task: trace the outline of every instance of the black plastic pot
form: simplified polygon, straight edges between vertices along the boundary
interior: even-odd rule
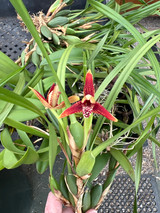
[[[23,0],[24,3],[27,9],[30,13],[35,13],[41,10],[44,10],[42,11],[46,12],[50,6],[54,1],[55,0],[41,0],[43,1],[35,0]],[[0,14],[1,18],[3,16],[7,17],[8,16],[12,16],[16,15],[15,10],[10,2],[5,0],[1,0]],[[82,1],[76,0],[74,0],[73,4],[68,7],[71,9],[79,9],[84,8],[86,1],[87,0],[80,0]]]
[[[49,177],[49,169],[47,170],[42,174],[38,174],[37,170],[35,165],[23,165],[19,167],[14,169],[9,170],[5,169],[1,171],[0,172],[0,213],[42,213],[44,212],[46,200],[49,192],[50,191],[48,179]],[[56,163],[53,170],[54,176],[57,180],[59,179],[59,175],[60,175],[64,159],[63,155],[59,155],[56,160]]]
[[[10,213],[8,212],[19,213],[29,213],[30,211],[32,200],[32,188],[28,178],[27,177],[22,171],[22,170],[18,168],[19,169],[7,170],[2,170],[0,174],[0,208],[1,212]]]

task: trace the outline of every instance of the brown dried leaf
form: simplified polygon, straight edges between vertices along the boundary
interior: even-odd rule
[[[71,150],[72,156],[74,160],[76,167],[80,159],[81,154],[82,154],[81,150],[79,150],[77,146],[71,133],[69,129],[69,127],[67,127],[67,132],[69,140],[69,146]]]

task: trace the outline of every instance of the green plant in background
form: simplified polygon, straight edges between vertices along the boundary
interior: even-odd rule
[[[159,74],[160,66],[154,53],[151,48],[160,40],[159,30],[148,31],[140,25],[144,32],[140,33],[134,26],[143,18],[155,13],[160,6],[159,2],[149,5],[141,6],[138,10],[127,11],[135,6],[131,3],[120,6],[112,0],[105,5],[98,1],[88,0],[84,10],[67,11],[62,9],[68,1],[57,1],[50,7],[49,12],[45,15],[41,13],[31,19],[22,1],[10,0],[33,37],[26,49],[21,55],[21,66],[17,65],[1,52],[0,55],[0,110],[1,124],[5,125],[1,134],[1,141],[5,149],[0,154],[0,168],[15,168],[23,164],[29,164],[36,163],[37,171],[42,174],[49,166],[50,174],[50,187],[54,194],[58,194],[65,204],[73,206],[76,212],[83,212],[91,208],[98,208],[108,192],[117,170],[121,165],[135,183],[136,192],[137,194],[140,179],[143,149],[143,145],[147,138],[151,139],[155,144],[160,145],[155,136],[159,126],[159,117],[160,107],[155,107],[154,103],[159,104],[160,91],[159,86]],[[66,156],[60,179],[56,181],[54,177],[53,164],[61,149]],[[106,165],[108,165],[108,173],[103,184],[92,184]],[[30,60],[36,65],[34,74],[28,73],[27,66]],[[137,152],[137,162],[135,172],[129,160]],[[38,136],[41,144],[37,151],[35,147],[34,135]],[[82,93],[82,86],[84,82],[84,98],[80,100],[75,93]],[[117,121],[109,112],[110,111],[117,117],[119,122],[111,122],[107,119]],[[142,123],[145,119],[147,124],[144,130]],[[17,133],[17,140],[13,141],[12,136]],[[93,81],[94,77],[96,91],[94,95]],[[142,99],[144,105],[139,104],[138,97]],[[39,122],[39,126],[34,125],[35,118]],[[45,100],[45,93],[49,90],[48,96]],[[134,140],[127,141],[135,135]],[[66,90],[67,84],[71,90]],[[156,119],[157,125],[153,124]],[[5,86],[11,88],[6,90]],[[136,203],[134,210],[136,213]]]

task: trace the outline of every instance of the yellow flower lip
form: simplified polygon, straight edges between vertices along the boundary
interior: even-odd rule
[[[83,103],[86,101],[90,101],[91,104],[94,104],[96,102],[93,96],[89,94],[87,94],[87,95],[83,97],[82,102]]]

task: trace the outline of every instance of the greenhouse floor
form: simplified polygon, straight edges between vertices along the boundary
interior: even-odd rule
[[[0,208],[1,212],[10,213],[8,212],[17,213],[42,213],[44,210],[45,200],[49,191],[48,182],[48,178],[49,172],[47,171],[42,175],[37,174],[36,171],[35,165],[30,166],[23,166],[20,168],[8,171],[6,170],[0,172],[0,191],[5,188],[5,194],[3,190],[3,195],[4,196],[0,195]],[[143,163],[142,170],[142,176],[139,189],[138,196],[138,212],[143,213],[153,213],[155,212],[160,213],[160,150],[157,146],[157,169],[155,169],[155,166],[152,153],[152,145],[150,141],[147,141],[144,147]],[[126,174],[122,169],[120,169],[114,181],[109,193],[106,198],[104,202],[98,212],[119,213],[132,213],[133,211],[134,196],[135,196],[134,184],[130,178]],[[21,41],[27,41],[31,36],[24,31],[23,32],[16,17],[9,17],[7,18],[0,18],[0,50],[9,56],[12,60],[16,60],[24,48],[26,44]],[[150,17],[141,21],[142,25],[143,25],[148,29],[160,29],[160,17]],[[30,202],[30,210],[26,209],[24,203],[21,205],[24,205],[24,211],[22,207],[18,212],[17,207],[19,204],[20,206],[21,194],[25,184],[26,184],[25,190],[26,194],[24,195],[25,199],[28,199],[28,205]],[[55,169],[57,177],[59,173],[62,158],[61,156],[57,160],[56,169]],[[23,186],[19,183],[22,182],[16,176],[20,174],[22,179],[24,180],[24,174],[26,174],[26,180]],[[135,162],[136,156],[134,156],[131,161],[134,166]],[[7,192],[6,188],[10,187],[8,193],[12,192],[9,198]],[[102,180],[105,173],[105,169],[101,174]],[[12,209],[9,209],[9,202],[12,206]],[[33,67],[32,66],[28,68],[32,71]],[[157,138],[160,138],[159,133]],[[13,201],[10,203],[10,198]],[[8,185],[7,179],[10,183]],[[0,149],[2,149],[1,144]],[[4,205],[3,200],[5,203]]]

